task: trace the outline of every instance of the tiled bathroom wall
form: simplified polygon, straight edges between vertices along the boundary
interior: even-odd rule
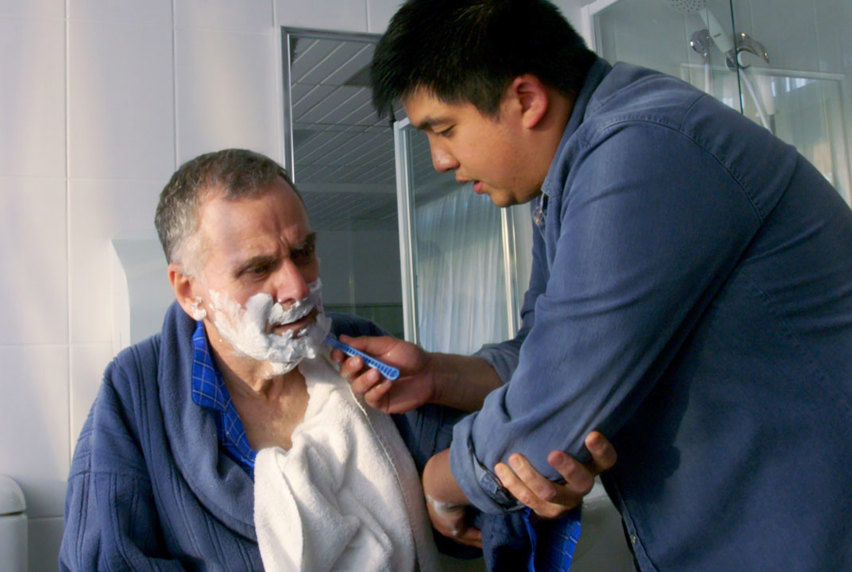
[[[27,497],[29,522],[29,569],[41,572],[55,569],[62,524],[65,483],[72,449],[112,351],[109,260],[111,238],[154,237],[153,212],[159,190],[179,163],[203,151],[229,146],[251,147],[280,159],[283,155],[279,25],[379,33],[395,7],[394,1],[306,2],[295,0],[148,0],[144,3],[131,0],[0,0],[0,256],[3,272],[0,289],[5,308],[0,325],[0,471],[19,481]]]

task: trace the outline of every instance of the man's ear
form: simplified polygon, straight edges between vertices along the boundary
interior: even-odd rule
[[[176,299],[186,313],[191,317],[195,318],[195,307],[196,296],[194,286],[194,278],[185,272],[182,265],[175,263],[168,264],[168,277],[174,291]]]
[[[516,99],[520,106],[521,120],[523,127],[530,129],[539,125],[548,112],[551,103],[549,93],[546,87],[537,76],[530,74],[524,74],[515,78],[509,88],[511,95]]]

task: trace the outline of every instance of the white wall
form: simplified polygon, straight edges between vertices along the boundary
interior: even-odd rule
[[[30,521],[30,570],[55,570],[62,523],[65,482],[73,447],[112,351],[110,292],[110,238],[154,238],[153,212],[160,189],[179,164],[201,152],[240,145],[283,159],[281,97],[280,26],[381,33],[399,2],[395,0],[68,0],[0,0],[0,251],[2,316],[0,327],[0,472],[16,478],[26,492]],[[559,1],[569,18],[577,18],[577,1]]]

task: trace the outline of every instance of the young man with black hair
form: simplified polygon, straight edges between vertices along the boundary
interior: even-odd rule
[[[584,435],[594,428],[609,437],[619,454],[618,464],[603,477],[609,494],[620,511],[641,570],[852,569],[852,497],[848,492],[852,473],[852,212],[824,177],[793,148],[708,95],[675,78],[628,64],[611,64],[595,56],[552,4],[542,0],[410,0],[400,8],[377,47],[372,70],[374,104],[385,115],[399,99],[413,125],[428,135],[435,169],[450,172],[501,207],[530,202],[534,226],[533,268],[519,336],[468,357],[431,354],[399,340],[376,338],[348,340],[359,348],[399,366],[405,375],[392,385],[347,359],[341,371],[372,406],[400,412],[496,377],[506,383],[488,396],[481,410],[456,424],[452,446],[429,461],[423,479],[434,525],[445,532],[463,525],[464,512],[446,508],[471,504],[490,513],[511,510],[517,503],[507,492],[534,469],[553,480],[566,453],[585,460]],[[541,481],[515,495],[536,510],[560,488]]]

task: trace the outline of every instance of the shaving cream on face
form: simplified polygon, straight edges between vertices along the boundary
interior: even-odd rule
[[[200,306],[202,302],[202,297],[196,297],[193,302],[191,306],[192,312],[192,318],[197,321],[203,320],[206,316],[206,310],[202,309]]]
[[[296,302],[286,309],[278,302],[273,302],[271,295],[260,293],[249,298],[244,308],[226,295],[214,291],[210,291],[211,299],[210,308],[213,314],[213,322],[221,335],[234,349],[237,353],[271,365],[273,375],[280,375],[289,372],[305,358],[312,359],[319,355],[321,344],[331,329],[331,320],[322,313],[321,283],[319,279],[309,285],[311,291],[307,297]],[[307,316],[315,307],[318,311],[315,321],[299,331],[286,331],[281,334],[268,332],[271,328],[292,323]]]

